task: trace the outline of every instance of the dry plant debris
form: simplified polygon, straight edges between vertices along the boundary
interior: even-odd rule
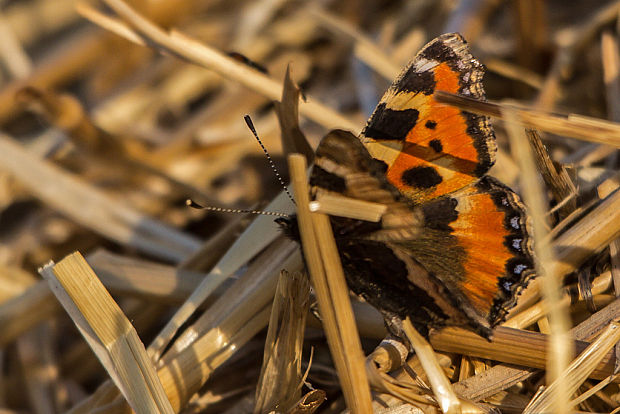
[[[301,413],[504,412],[619,412],[620,402],[620,190],[620,1],[604,0],[586,2],[465,0],[299,2],[280,0],[237,1],[21,0],[0,3],[0,411],[4,413],[180,412],[185,413]],[[447,104],[492,117],[500,152],[491,173],[522,194],[535,223],[540,277],[532,282],[491,342],[455,327],[431,333],[429,346],[419,342],[417,356],[387,336],[377,311],[347,294],[326,213],[377,222],[386,206],[327,197],[308,204],[305,160],[312,161],[313,149],[328,130],[338,127],[358,133],[390,81],[426,41],[444,32],[461,32],[486,68],[487,103],[445,93],[435,95]],[[290,214],[298,210],[311,284],[310,290],[298,244],[282,235],[272,217],[190,209],[184,204],[187,197],[207,206]],[[248,113],[285,182],[290,161],[297,206],[288,199],[242,117]]]

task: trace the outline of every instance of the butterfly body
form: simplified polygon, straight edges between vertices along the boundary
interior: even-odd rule
[[[471,56],[464,40],[457,34],[447,34],[437,38],[425,46],[387,91],[359,138],[344,130],[331,131],[318,146],[310,179],[312,198],[328,194],[385,204],[387,208],[379,224],[335,216],[330,218],[348,284],[353,291],[382,312],[389,330],[401,337],[400,322],[408,316],[417,330],[426,337],[431,330],[450,325],[469,328],[489,339],[494,327],[500,323],[533,273],[533,260],[526,213],[518,196],[507,187],[485,174],[494,162],[496,147],[494,134],[487,118],[462,111],[436,102],[432,94],[439,89],[483,99],[482,66]]]

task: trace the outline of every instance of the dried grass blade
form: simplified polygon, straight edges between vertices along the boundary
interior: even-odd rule
[[[100,33],[89,30],[75,30],[70,36],[62,48],[53,48],[44,60],[37,63],[30,75],[21,81],[8,83],[0,91],[0,122],[4,123],[12,119],[19,110],[19,105],[15,105],[15,95],[25,84],[34,85],[44,88],[54,88],[71,78],[77,76],[99,59],[105,51],[104,42]]]
[[[620,297],[620,240],[616,239],[610,243],[609,247],[610,251],[611,267],[611,272],[613,279],[615,296]]]
[[[26,391],[29,405],[34,413],[51,414],[56,411],[54,396],[52,392],[54,385],[58,380],[59,369],[55,362],[51,357],[52,353],[50,349],[51,342],[48,340],[52,337],[50,334],[52,324],[46,323],[38,326],[18,338],[16,342],[17,360],[23,373]]]
[[[94,270],[109,291],[125,295],[145,298],[163,303],[182,303],[196,288],[204,278],[205,274],[162,264],[156,262],[119,255],[99,248],[94,253],[87,255],[87,261]]]
[[[602,380],[594,386],[589,389],[570,402],[571,406],[576,406],[580,404],[592,396],[599,392],[608,385],[612,383],[612,382],[616,382],[620,374],[620,373],[616,373],[609,376]]]
[[[395,379],[386,373],[379,371],[373,361],[368,360],[366,369],[368,374],[369,380],[374,390],[380,392],[391,395],[403,401],[422,409],[436,409],[437,404],[432,398],[430,389],[407,383],[402,382]]]
[[[299,98],[301,94],[301,90],[291,78],[290,67],[288,65],[283,83],[283,88],[281,101],[274,101],[274,104],[278,118],[282,137],[283,154],[286,156],[293,153],[300,153],[306,157],[308,164],[311,164],[314,160],[314,151],[306,138],[299,125]]]
[[[522,369],[509,365],[500,364],[495,366],[488,370],[469,378],[454,385],[456,392],[460,395],[473,400],[478,400],[494,394],[530,377],[530,376],[538,371],[530,368],[526,369]],[[586,340],[602,330],[614,320],[615,320],[620,312],[620,299],[618,299],[607,306],[590,317],[585,321],[573,328],[570,333],[575,339]]]
[[[309,209],[314,212],[367,221],[376,222],[380,221],[383,214],[387,209],[387,205],[371,202],[363,201],[342,196],[324,195],[317,198],[317,200],[310,202]]]
[[[315,412],[326,399],[326,395],[324,391],[320,390],[312,390],[302,397],[290,411],[288,411],[288,414],[311,414]]]
[[[530,414],[548,412],[553,405],[553,400],[556,387],[566,387],[564,394],[573,395],[607,353],[620,339],[620,324],[617,322],[612,322],[598,338],[572,362],[562,374],[562,381],[555,381],[533,399],[524,411],[524,414]],[[568,412],[574,405],[567,402]]]
[[[608,118],[616,122],[620,121],[620,88],[620,56],[618,36],[607,30],[601,34],[601,48],[603,72],[603,77],[606,88]]]
[[[215,369],[225,362],[254,336],[268,324],[270,310],[270,306],[266,306],[249,316],[242,308],[232,313],[216,327],[203,335],[181,352],[168,358],[158,370],[159,377],[172,406],[176,412],[180,411],[211,375]],[[107,412],[112,406],[116,410],[127,410],[123,401],[115,400],[115,388],[108,382],[103,384],[91,397],[72,409],[68,414],[80,414],[88,412]]]
[[[520,66],[498,58],[486,58],[484,63],[488,71],[493,72],[509,79],[523,83],[535,89],[541,89],[544,81],[542,76],[535,72],[522,66]]]
[[[220,326],[202,336],[176,356],[168,360],[158,371],[159,375],[174,408],[178,412],[200,388],[216,369],[224,363],[260,331],[267,326],[270,315],[271,306],[266,306],[254,314],[241,319],[233,315],[228,319],[222,322]],[[178,378],[184,378],[181,383]]]
[[[212,48],[178,32],[167,33],[144,17],[137,13],[122,0],[104,0],[105,3],[128,23],[121,22],[124,26],[115,33],[125,36],[126,28],[132,30],[137,36],[146,39],[148,43],[205,68],[212,70],[225,77],[233,80],[273,100],[279,100],[283,89],[279,82],[239,62]],[[358,131],[359,126],[347,118],[333,110],[311,99],[300,102],[299,110],[303,115],[328,128],[345,128],[352,131]],[[115,29],[117,25],[107,24],[107,29]],[[135,36],[131,35],[129,40]]]
[[[554,255],[548,243],[544,243],[546,233],[545,216],[547,205],[544,195],[545,191],[538,180],[536,166],[528,140],[524,130],[521,126],[519,115],[507,105],[502,111],[512,151],[515,159],[519,162],[522,175],[521,187],[533,224],[534,249],[536,254],[536,270],[541,282],[542,289],[549,312],[551,340],[551,353],[548,359],[547,376],[548,382],[557,381],[559,385],[554,391],[552,408],[553,412],[561,414],[567,412],[567,402],[570,397],[562,383],[563,379],[561,375],[571,358],[570,338],[568,334],[570,323],[565,305],[562,301],[562,289],[561,280],[555,277],[549,266],[554,262]]]
[[[526,127],[569,137],[577,138],[586,141],[595,142],[620,147],[620,124],[600,119],[571,114],[564,116],[548,113],[543,111],[520,107],[512,107],[513,111],[518,114],[520,124]],[[503,103],[483,102],[471,98],[442,91],[437,91],[434,95],[437,101],[474,113],[505,119],[504,114],[507,105]]]
[[[580,266],[593,254],[605,248],[620,235],[620,191],[615,191],[606,198],[583,218],[569,228],[555,240],[552,243],[556,256],[556,260],[551,267],[551,272],[555,278],[560,279]],[[540,298],[541,286],[541,278],[537,278],[530,283],[520,296],[519,302],[510,315],[515,315],[533,304]]]
[[[432,390],[420,381],[416,383],[411,383],[411,381],[401,381],[387,374],[392,371],[402,366],[407,363],[406,359],[408,355],[409,349],[401,341],[390,338],[386,338],[381,343],[367,358],[366,363],[366,370],[368,374],[370,384],[375,391],[391,395],[418,408],[423,411],[436,409],[437,403],[432,397]],[[407,379],[412,379],[409,375]]]
[[[132,246],[145,253],[173,261],[178,262],[199,248],[200,242],[194,237],[179,231],[147,216],[120,202],[113,200],[104,193],[74,175],[64,171],[49,162],[38,159],[7,135],[0,134],[0,164],[4,170],[8,171],[43,201],[74,220],[100,234],[123,245]]]
[[[51,264],[41,270],[42,275],[48,280],[53,291],[106,369],[133,409],[138,413],[174,413],[160,381],[143,345],[133,327],[80,254],[74,253],[55,265]]]
[[[354,42],[354,48],[356,56],[379,74],[389,81],[391,81],[397,77],[401,70],[400,66],[393,62],[391,57],[386,54],[367,37],[361,33],[354,27],[345,20],[318,8],[313,8],[311,12],[323,26],[337,34],[345,36]]]
[[[273,218],[268,216],[259,216],[254,221],[235,242],[205,277],[201,283],[191,294],[149,346],[149,352],[155,359],[159,359],[163,350],[179,329],[203,302],[234,272],[277,238],[279,234],[277,227],[273,222]],[[288,211],[291,207],[291,203],[282,191],[266,208],[270,211]]]
[[[495,330],[491,343],[472,332],[460,328],[448,327],[431,336],[430,341],[434,349],[449,353],[456,353],[473,357],[498,361],[510,364],[535,368],[544,369],[549,358],[549,335],[537,332],[500,327]],[[607,377],[613,370],[614,355],[610,352],[592,372],[591,378],[601,379]],[[583,351],[590,344],[586,341],[574,341],[576,353]]]
[[[219,299],[178,337],[162,359],[165,362],[179,353],[207,332],[217,328],[226,320],[232,320],[236,323],[245,323],[247,319],[264,307],[270,305],[273,299],[281,269],[287,269],[292,272],[299,270],[301,266],[301,260],[298,245],[293,241],[280,234],[280,237],[255,259],[251,265],[239,279],[234,282]]]
[[[352,390],[357,399],[355,407],[360,413],[372,412],[371,399],[368,380],[364,366],[365,360],[349,297],[349,291],[345,278],[328,216],[320,213],[310,213],[315,231],[316,237],[325,271],[325,275],[331,298],[331,304],[334,310],[339,334],[342,340],[343,349],[339,352],[343,352],[352,384]]]
[[[291,177],[298,209],[298,220],[304,254],[313,285],[315,289],[331,353],[334,360],[347,405],[355,413],[372,413],[370,393],[363,365],[364,362],[358,335],[353,321],[345,321],[354,333],[354,338],[343,338],[344,333],[339,325],[337,312],[335,308],[339,299],[342,313],[342,307],[348,307],[351,313],[348,295],[348,290],[338,292],[342,297],[332,298],[332,287],[328,283],[326,272],[327,263],[323,263],[315,226],[316,222],[309,209],[309,190],[306,175],[306,167],[305,156],[298,154],[293,154],[288,157]],[[354,341],[354,347],[345,348],[345,341]],[[333,252],[337,251],[334,245]]]
[[[601,39],[601,48],[604,78],[606,89],[607,106],[608,116],[612,121],[620,122],[620,54],[618,42],[618,36],[609,31],[603,31]],[[616,239],[609,245],[611,261],[611,269],[614,282],[614,287],[616,296],[620,296],[620,240]],[[617,158],[617,154],[611,158],[612,164]]]
[[[129,27],[120,20],[113,18],[98,10],[91,5],[80,0],[76,5],[76,11],[83,17],[89,20],[104,29],[123,37],[132,42],[142,46],[147,46],[147,45],[143,38],[138,35]]]
[[[563,165],[556,165],[551,158],[537,131],[528,129],[526,135],[532,148],[532,153],[535,159],[536,164],[546,184],[552,192],[557,203],[562,205],[558,207],[562,213],[562,217],[566,217],[576,209],[577,201],[575,197],[577,190],[566,169]]]

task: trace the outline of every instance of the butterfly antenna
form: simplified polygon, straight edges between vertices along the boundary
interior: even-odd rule
[[[253,214],[273,216],[290,218],[290,215],[284,213],[264,211],[257,210],[235,209],[216,207],[207,206],[203,206],[190,199],[186,199],[186,205],[192,208],[219,212],[232,213]]]
[[[266,148],[259,137],[252,121],[249,115],[245,115],[244,119],[248,127],[251,131],[265,154],[270,165],[278,180],[286,193],[293,204],[296,204],[292,196],[284,182],[275,165],[271,157]]]

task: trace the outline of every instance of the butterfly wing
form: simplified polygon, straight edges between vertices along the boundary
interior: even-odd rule
[[[339,217],[330,218],[350,288],[382,311],[387,321],[410,317],[415,327],[424,335],[430,329],[447,325],[472,327],[483,336],[489,337],[493,327],[501,321],[532,273],[532,258],[525,214],[517,195],[494,179],[488,177],[450,194],[417,206],[406,198],[385,178],[381,162],[374,159],[356,137],[346,131],[332,131],[319,144],[310,181],[314,198],[322,193],[340,194],[362,200],[382,203],[388,206],[380,224]]]
[[[494,134],[486,117],[470,113],[436,102],[432,94],[438,90],[466,95],[479,99],[486,98],[482,85],[483,67],[471,54],[465,40],[457,33],[441,35],[429,43],[421,50],[386,92],[368,122],[360,137],[372,157],[381,161],[388,181],[407,197],[416,202],[422,202],[453,192],[470,184],[485,174],[494,163],[496,147]]]
[[[421,206],[424,228],[419,237],[414,239],[401,238],[383,239],[389,244],[409,252],[416,261],[439,280],[482,334],[487,328],[492,328],[504,320],[508,310],[515,305],[518,294],[534,274],[533,257],[528,219],[520,199],[513,191],[493,178],[486,176],[475,183],[453,193],[430,201]],[[374,239],[378,235],[368,235]]]

